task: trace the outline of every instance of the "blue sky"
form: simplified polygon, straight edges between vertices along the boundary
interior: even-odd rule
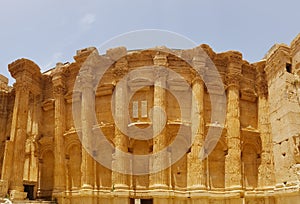
[[[106,41],[118,35],[135,30],[146,29],[162,29],[178,33],[189,38],[199,44],[205,43],[210,45],[215,51],[238,50],[242,52],[245,59],[251,62],[259,61],[274,43],[284,43],[289,44],[300,31],[300,2],[296,0],[279,1],[263,0],[244,1],[240,0],[233,1],[217,0],[154,0],[150,1],[138,0],[87,0],[83,1],[75,0],[0,0],[0,22],[1,28],[0,37],[0,74],[10,76],[6,65],[17,59],[23,57],[31,59],[39,65],[43,71],[55,66],[56,62],[72,62],[77,49],[93,46],[97,47]],[[14,82],[10,77],[10,83]]]

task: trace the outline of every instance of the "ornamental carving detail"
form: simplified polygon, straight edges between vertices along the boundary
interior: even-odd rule
[[[226,77],[226,83],[227,87],[233,86],[238,87],[239,87],[241,79],[241,74],[237,74],[239,73],[235,74],[227,74]]]
[[[62,85],[58,85],[58,86],[53,87],[53,91],[54,95],[64,95],[66,92],[65,86],[64,88]]]

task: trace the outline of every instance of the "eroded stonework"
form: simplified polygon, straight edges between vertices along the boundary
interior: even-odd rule
[[[42,74],[38,65],[27,59],[19,59],[8,66],[10,73],[17,80],[13,87],[9,87],[7,78],[0,75],[0,198],[9,195],[12,200],[38,199],[53,200],[59,203],[92,203],[129,204],[133,203],[176,204],[269,204],[298,203],[300,199],[300,41],[300,34],[289,46],[281,44],[273,46],[262,61],[251,64],[242,58],[242,54],[236,51],[216,53],[208,46],[204,45],[188,50],[169,50],[165,48],[132,51],[128,51],[123,47],[111,49],[104,55],[97,54],[97,50],[91,47],[77,51],[72,63],[57,63],[56,67]],[[146,170],[158,168],[165,164],[171,164],[165,170],[148,174],[137,174],[138,164],[119,155],[121,151],[134,155],[147,155],[159,152],[166,147],[167,151],[164,156],[149,161],[149,165],[140,167]],[[176,148],[168,148],[179,132],[179,127],[183,128],[179,138],[182,144],[191,144],[186,153],[173,163]],[[107,140],[118,150],[106,155],[101,154],[101,146],[93,136],[101,129]],[[211,100],[217,100],[218,108],[224,105],[224,109],[216,111],[225,112],[225,123],[213,120]],[[221,89],[211,80],[210,86],[202,80],[212,77],[211,62],[215,65],[224,85]],[[146,140],[128,137],[127,133],[138,136],[143,134],[132,127],[143,129],[151,127],[156,136]],[[206,141],[209,128],[220,131],[220,138]],[[111,161],[110,166],[105,166],[95,160],[96,157],[104,157]],[[83,147],[82,142],[86,142],[96,148],[92,152]],[[198,57],[197,53],[204,50],[209,59]],[[158,106],[165,112],[166,117],[152,109]],[[109,68],[103,73],[97,68],[108,64]],[[127,175],[113,170],[118,168],[128,170]],[[180,105],[172,92],[186,102]],[[218,100],[218,96],[226,94],[226,101]],[[80,89],[73,88],[76,80],[80,82]],[[93,116],[91,110],[95,111],[97,123],[93,123]],[[192,92],[188,92],[183,84],[187,82]],[[79,127],[74,122],[73,117],[80,119]],[[193,134],[192,142],[184,134]],[[211,144],[213,149],[208,155],[207,151]],[[203,160],[199,159],[199,153],[205,156]],[[96,78],[103,74],[98,84]],[[78,111],[71,111],[75,104]],[[158,128],[165,121],[164,129]],[[91,63],[86,60],[93,56]],[[207,87],[214,87],[209,92]],[[124,116],[129,113],[129,120]],[[195,72],[193,65],[199,72]],[[175,73],[183,77],[178,78]]]

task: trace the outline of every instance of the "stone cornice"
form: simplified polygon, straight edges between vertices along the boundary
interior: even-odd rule
[[[19,59],[8,65],[9,70],[12,76],[16,79],[16,83],[14,85],[14,89],[24,91],[28,90],[35,94],[37,94],[41,91],[40,86],[42,76],[40,70],[40,68],[32,61],[27,59],[21,58],[23,59]]]
[[[40,77],[41,74],[39,66],[34,63],[33,61],[23,58],[22,58],[15,61],[8,65],[8,68],[11,74],[15,79],[19,78],[19,75],[23,75],[25,71],[26,72],[27,72],[34,76]]]
[[[299,51],[300,49],[300,34],[298,34],[291,43],[290,48],[291,46],[291,54],[293,55]]]
[[[288,46],[284,45],[279,45],[273,49],[275,50],[273,51],[269,54],[267,60],[266,58],[266,63],[265,70],[268,81],[268,82],[276,76],[280,71],[280,73],[285,71],[285,66],[288,61],[290,64],[290,49]]]
[[[81,64],[81,63],[85,62],[88,57],[89,57],[91,53],[97,53],[98,55],[98,52],[96,48],[94,47],[89,47],[87,48],[81,49],[76,51],[76,56],[73,57],[76,62]]]

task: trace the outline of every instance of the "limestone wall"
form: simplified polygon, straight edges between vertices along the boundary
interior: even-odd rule
[[[54,199],[61,203],[131,203],[140,198],[142,203],[150,202],[159,203],[267,203],[271,204],[287,202],[298,199],[300,159],[300,133],[299,60],[299,38],[297,37],[290,46],[280,45],[273,47],[263,61],[252,64],[243,59],[243,55],[235,50],[216,54],[208,45],[202,45],[193,49],[176,51],[161,47],[153,49],[137,51],[128,51],[123,47],[108,50],[105,55],[99,55],[96,49],[92,47],[76,51],[73,63],[58,63],[53,69],[41,74],[39,68],[33,61],[25,59],[18,60],[9,65],[9,69],[16,82],[13,89],[8,87],[6,78],[0,76],[0,159],[1,175],[0,188],[2,195],[8,193],[14,199],[25,199],[24,185],[33,187],[34,198]],[[163,156],[149,159],[142,165],[131,157],[122,156],[122,152],[131,155],[153,155],[165,149]],[[103,149],[102,142],[96,135],[101,130],[108,143],[117,149]],[[148,133],[144,132],[149,127],[157,136],[153,138],[146,138]],[[222,87],[216,83],[213,72],[218,73],[222,81]],[[164,169],[146,174],[138,174],[139,170],[149,171],[161,168],[166,165]],[[184,153],[178,157],[178,148],[187,145]],[[165,116],[152,108],[158,105],[164,112]],[[218,121],[217,116],[223,113],[226,120]],[[105,164],[96,161],[98,157],[110,162]],[[196,54],[204,51],[208,58]],[[74,86],[77,79],[81,83],[79,87]],[[106,72],[102,70],[104,66],[108,66]],[[227,100],[220,100],[223,94]],[[177,138],[179,143],[172,145]],[[90,145],[86,148],[82,143]],[[165,122],[164,128],[159,127]],[[212,136],[208,136],[211,130]]]

